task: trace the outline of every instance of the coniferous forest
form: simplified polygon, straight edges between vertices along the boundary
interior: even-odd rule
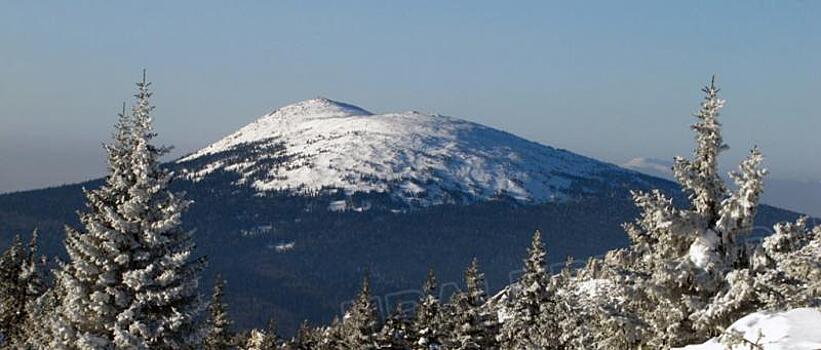
[[[188,208],[197,204],[169,188],[176,176],[159,161],[169,148],[157,145],[152,120],[151,85],[144,76],[137,84],[136,102],[121,112],[106,148],[108,172],[100,188],[85,190],[85,207],[78,215],[80,225],[67,225],[63,242],[66,258],[48,257],[38,251],[38,235],[35,231],[27,241],[18,236],[0,256],[0,349],[200,349],[317,350],[358,349],[457,350],[476,349],[669,349],[710,342],[729,349],[764,349],[767,333],[753,336],[729,327],[740,319],[765,312],[799,316],[805,322],[815,322],[821,315],[821,226],[812,227],[807,218],[775,224],[770,234],[759,240],[749,239],[766,181],[762,151],[754,147],[731,175],[732,183],[726,183],[719,171],[720,155],[726,148],[718,115],[724,104],[714,79],[705,87],[692,130],[695,135],[694,152],[688,157],[676,157],[672,171],[687,197],[683,205],[661,191],[636,189],[631,195],[639,216],[622,226],[629,244],[578,265],[570,257],[565,267],[553,274],[547,266],[551,247],[544,245],[542,233],[534,231],[529,245],[521,247],[521,270],[515,282],[498,291],[489,292],[483,271],[485,262],[475,259],[465,268],[460,289],[442,301],[436,271],[430,270],[425,280],[419,282],[419,299],[411,305],[399,304],[382,316],[374,305],[369,272],[362,273],[359,290],[344,311],[327,324],[304,323],[296,330],[279,330],[275,314],[264,328],[244,329],[235,326],[225,294],[230,292],[232,275],[220,276],[210,289],[203,288],[202,275],[209,267],[206,258],[197,252],[197,232],[183,227]]]

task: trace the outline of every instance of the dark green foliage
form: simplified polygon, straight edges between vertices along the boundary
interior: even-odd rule
[[[227,313],[227,306],[224,300],[225,281],[219,278],[214,286],[208,309],[209,314],[205,325],[207,333],[202,345],[204,350],[224,350],[231,349],[236,342],[234,338],[234,334],[231,330],[232,322]]]
[[[425,282],[422,288],[422,296],[417,303],[415,314],[412,325],[413,337],[412,335],[414,349],[422,350],[433,349],[437,349],[445,343],[446,335],[446,324],[441,311],[441,307],[438,297],[438,284],[433,270],[431,269]]]
[[[411,345],[411,325],[407,317],[403,311],[401,305],[397,305],[396,309],[386,318],[379,333],[376,336],[377,349],[384,350],[402,350],[409,349]]]
[[[344,344],[346,348],[367,350],[375,348],[374,334],[377,328],[377,322],[374,305],[372,305],[368,279],[369,278],[365,277],[362,284],[362,288],[356,299],[344,317],[342,325]]]
[[[450,312],[447,320],[451,325],[448,329],[448,348],[456,350],[471,350],[494,349],[498,346],[496,340],[498,328],[496,311],[485,307],[487,299],[485,288],[484,275],[479,271],[478,260],[474,259],[471,264],[466,270],[464,275],[466,289],[462,292],[456,294],[449,308]]]
[[[35,329],[29,314],[37,311],[35,301],[45,290],[41,272],[43,261],[37,254],[37,232],[35,231],[32,236],[30,244],[26,247],[19,236],[15,236],[11,245],[0,255],[0,349],[13,349],[25,347],[28,338]]]

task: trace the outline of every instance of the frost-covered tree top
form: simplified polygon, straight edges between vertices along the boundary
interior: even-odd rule
[[[230,328],[232,324],[227,312],[227,306],[224,301],[224,296],[225,282],[222,278],[218,278],[214,285],[208,308],[208,318],[206,322],[206,334],[202,344],[204,350],[225,350],[229,349],[232,343],[233,334]]]
[[[719,90],[715,83],[714,76],[709,85],[703,89],[705,96],[700,109],[696,115],[698,122],[692,127],[696,132],[696,147],[692,161],[677,156],[674,165],[674,175],[678,181],[689,194],[696,211],[711,218],[717,215],[719,204],[726,191],[725,187],[718,171],[718,157],[721,152],[729,148],[723,141],[721,134],[721,125],[718,120],[719,112],[726,102],[718,97]]]

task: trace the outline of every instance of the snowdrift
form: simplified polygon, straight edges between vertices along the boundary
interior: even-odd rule
[[[821,310],[810,308],[801,308],[783,312],[759,312],[748,315],[740,319],[728,328],[723,337],[725,344],[730,337],[727,335],[735,333],[741,336],[746,340],[728,349],[735,350],[750,349],[752,344],[758,344],[762,350],[808,350],[821,349]],[[687,346],[679,350],[727,350],[727,346],[722,344],[718,337],[703,344]],[[751,349],[759,349],[755,347]]]

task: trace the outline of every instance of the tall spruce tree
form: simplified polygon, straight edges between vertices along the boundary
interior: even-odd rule
[[[83,230],[67,229],[65,244],[69,259],[56,273],[60,301],[52,327],[53,339],[51,347],[55,349],[105,349],[122,348],[183,349],[195,346],[198,341],[194,322],[202,307],[197,292],[199,275],[205,260],[192,258],[193,247],[191,232],[181,228],[181,216],[190,203],[167,189],[173,174],[160,168],[159,158],[169,149],[152,145],[155,134],[152,128],[149,83],[144,79],[138,83],[137,101],[129,117],[123,112],[115,126],[114,142],[106,148],[108,156],[108,174],[102,188],[85,191],[88,209],[79,215]]]
[[[557,334],[549,334],[548,330],[552,328],[552,315],[549,307],[552,302],[549,287],[549,279],[545,269],[546,252],[541,241],[541,233],[537,230],[533,235],[528,254],[524,261],[523,274],[509,294],[506,307],[510,315],[502,324],[499,336],[500,348],[512,350],[525,349],[547,349],[551,347],[552,343],[558,336]]]
[[[27,249],[23,244],[20,236],[15,236],[12,243],[0,257],[0,349],[17,349],[26,347],[27,339],[37,330],[32,327],[30,314],[36,311],[36,299],[44,293],[45,289],[42,277],[43,260],[37,253],[37,233],[35,229]]]
[[[56,321],[58,314],[58,308],[61,304],[61,296],[66,295],[60,289],[61,285],[56,285],[51,288],[46,290],[43,294],[32,302],[28,313],[25,326],[27,330],[26,337],[26,349],[38,350],[45,349],[51,349],[55,338],[52,326]]]
[[[659,191],[634,193],[634,202],[641,211],[640,218],[633,224],[624,225],[632,242],[629,257],[631,273],[637,277],[630,282],[651,307],[643,311],[641,317],[652,333],[646,345],[657,348],[665,348],[700,342],[710,338],[718,328],[725,328],[741,309],[714,318],[715,313],[707,311],[716,296],[729,288],[727,276],[735,268],[749,266],[749,249],[737,239],[751,231],[765,172],[760,166],[762,155],[755,148],[733,176],[737,190],[729,191],[718,173],[718,155],[729,147],[723,143],[718,115],[725,102],[718,95],[715,78],[703,90],[705,94],[694,126],[696,147],[691,160],[676,158],[673,170],[676,178],[690,198],[690,207],[683,209],[675,207],[670,199]]]
[[[448,318],[453,325],[450,329],[448,344],[448,349],[467,350],[496,349],[496,338],[496,315],[485,307],[487,296],[485,290],[485,284],[484,275],[479,271],[478,260],[474,258],[464,274],[466,290],[456,294],[453,299],[453,314]]]
[[[344,316],[341,325],[344,348],[368,350],[376,348],[375,339],[376,327],[377,323],[376,316],[376,310],[371,300],[368,276],[363,279],[361,290],[356,299]]]
[[[273,322],[270,322],[266,330],[252,329],[244,345],[243,350],[277,350],[277,335]]]
[[[417,350],[422,350],[439,349],[445,341],[444,324],[440,310],[441,306],[437,294],[438,285],[433,270],[430,269],[422,288],[422,295],[417,305],[415,315],[412,326],[413,332],[413,347]]]
[[[290,350],[315,350],[320,349],[321,343],[320,335],[318,331],[311,328],[306,320],[301,323],[295,336],[289,341],[284,344],[283,349]]]
[[[204,350],[226,350],[232,348],[234,335],[231,330],[232,322],[229,317],[227,311],[227,306],[223,299],[224,299],[225,280],[220,277],[218,277],[214,285],[208,309],[209,314],[205,327],[206,334],[203,340],[202,345]]]
[[[405,350],[410,349],[410,323],[402,309],[401,304],[397,304],[394,310],[385,320],[381,329],[376,338],[377,349],[384,350]]]
[[[0,347],[5,348],[10,348],[15,339],[20,337],[22,330],[18,328],[21,324],[20,320],[23,315],[24,309],[23,301],[21,297],[22,290],[19,281],[19,276],[24,258],[24,254],[22,246],[22,242],[19,235],[14,237],[10,246],[5,250],[0,258]]]

